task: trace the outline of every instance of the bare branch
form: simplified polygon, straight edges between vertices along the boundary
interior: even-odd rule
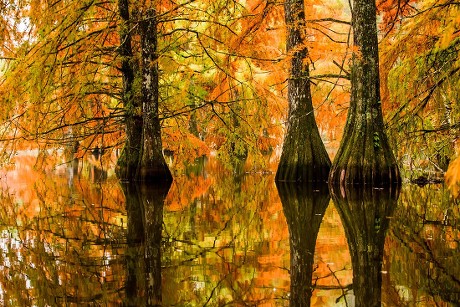
[[[331,22],[343,24],[350,25],[351,27],[351,23],[350,21],[346,21],[332,18],[325,18],[321,19],[314,19],[306,20],[306,23],[316,23],[327,22]]]

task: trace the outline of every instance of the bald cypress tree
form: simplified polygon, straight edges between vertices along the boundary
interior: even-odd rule
[[[400,176],[394,155],[391,149],[385,132],[381,105],[380,90],[378,44],[376,20],[376,7],[375,0],[354,0],[352,13],[353,41],[356,52],[353,54],[351,72],[351,99],[344,134],[330,173],[330,183],[335,184],[358,184],[385,185],[391,183],[400,182]]]
[[[117,165],[117,173],[120,179],[128,181],[172,181],[172,176],[163,156],[162,150],[161,129],[159,114],[157,32],[157,17],[154,9],[147,9],[138,23],[140,42],[140,48],[139,52],[141,60],[138,64],[141,73],[136,76],[135,69],[136,63],[132,43],[132,27],[130,17],[129,2],[125,0],[119,0],[118,7],[122,23],[120,27],[120,40],[121,70],[123,78],[123,98],[125,118],[126,134],[125,145]],[[141,80],[140,94],[137,94],[135,87],[137,77]]]
[[[305,16],[303,0],[287,0],[284,5],[285,9],[285,20],[288,31],[287,40],[287,51],[292,57],[288,83],[288,100],[289,108],[287,124],[287,131],[283,145],[283,149],[276,176],[276,181],[291,181],[314,182],[327,181],[331,163],[329,157],[322,141],[315,121],[309,77],[308,56],[308,50],[305,46]]]

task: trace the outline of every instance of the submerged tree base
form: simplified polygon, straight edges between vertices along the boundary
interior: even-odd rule
[[[385,133],[383,128],[368,120],[360,120],[360,125],[353,123],[361,117],[353,113],[346,126],[343,139],[330,173],[329,178],[330,185],[344,185],[353,184],[377,186],[385,186],[395,184],[399,184],[401,180],[398,166],[390,147]]]
[[[130,181],[135,178],[137,170],[139,158],[139,153],[135,152],[127,153],[124,148],[118,160],[115,168],[115,172],[118,178],[122,181]]]
[[[278,168],[275,179],[278,182],[321,182],[326,183],[330,169],[330,165],[318,165],[313,163],[305,164],[288,164],[286,163]]]
[[[144,163],[144,165],[140,165],[138,154],[134,152],[129,153],[133,156],[129,157],[124,151],[118,160],[115,171],[117,176],[121,181],[130,182],[160,182],[169,183],[173,181],[173,178],[168,166],[164,159],[162,155],[160,159],[155,160],[155,163]]]
[[[144,182],[172,182],[173,178],[171,173],[166,163],[160,163],[156,165],[150,165],[141,167],[139,170],[138,180]]]
[[[331,162],[327,152],[321,139],[313,117],[310,123],[311,129],[307,129],[309,125],[297,125],[297,127],[291,127],[291,130],[287,136],[283,146],[283,150],[276,175],[275,180],[279,182],[327,182],[331,166]]]
[[[116,172],[117,176],[121,181],[130,182],[162,182],[167,183],[173,181],[173,177],[167,165],[163,166],[159,166],[145,167],[136,170],[136,168],[117,165]]]

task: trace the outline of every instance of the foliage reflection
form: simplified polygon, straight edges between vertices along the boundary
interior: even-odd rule
[[[396,208],[397,190],[348,190],[333,193],[333,207],[325,187],[297,187],[286,184],[278,186],[279,196],[271,174],[244,174],[236,176],[225,172],[210,160],[206,167],[188,171],[188,176],[177,176],[171,187],[120,184],[113,176],[113,171],[101,169],[99,164],[80,161],[54,168],[45,163],[36,168],[34,158],[18,156],[14,167],[3,169],[1,178],[0,235],[0,306],[143,306],[147,305],[178,306],[335,306],[367,306],[383,304],[389,306],[452,306],[460,300],[460,267],[457,259],[460,254],[460,210],[443,186],[403,186]]]
[[[283,306],[286,298],[289,281],[286,265],[289,258],[287,251],[287,229],[281,205],[274,187],[273,176],[257,175],[246,175],[234,176],[226,174],[218,169],[214,169],[211,176],[195,176],[176,178],[167,199],[164,213],[165,221],[164,235],[166,244],[163,257],[164,288],[164,305],[197,306],[228,306],[253,305]]]
[[[53,169],[46,165],[36,168],[34,157],[17,156],[15,166],[2,172],[1,207],[0,211],[1,231],[0,245],[1,249],[0,300],[2,305],[13,306],[63,306],[98,305],[104,302],[111,303],[118,302],[123,286],[123,279],[118,274],[124,270],[120,257],[124,252],[124,232],[123,228],[124,212],[118,205],[123,202],[122,194],[113,181],[105,181],[105,171],[94,165],[80,165],[76,162],[70,165],[61,165]]]
[[[454,203],[447,189],[442,185],[429,185],[422,187],[415,185],[407,185],[402,190],[399,203],[392,220],[389,235],[386,243],[385,270],[390,274],[384,281],[384,296],[390,305],[415,305],[422,304],[426,306],[456,306],[460,300],[460,268],[458,260],[460,255],[460,207]]]

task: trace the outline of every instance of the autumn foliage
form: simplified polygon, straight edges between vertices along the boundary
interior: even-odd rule
[[[261,0],[241,1],[203,1],[176,3],[172,1],[132,2],[133,49],[139,48],[140,44],[136,31],[139,19],[147,7],[154,5],[158,13],[159,108],[164,148],[173,173],[178,174],[197,158],[203,156],[217,156],[230,169],[243,161],[247,171],[275,170],[279,158],[287,114],[287,83],[289,63],[292,55],[286,52],[286,26],[283,21],[284,9],[279,3]],[[120,66],[123,59],[118,52],[120,43],[119,29],[122,24],[115,3],[100,1],[71,1],[51,3],[42,1],[0,1],[1,75],[2,123],[0,130],[4,158],[8,158],[14,150],[58,148],[69,153],[69,158],[86,156],[97,148],[103,148],[104,159],[113,165],[125,139]],[[459,33],[458,4],[450,1],[412,0],[402,1],[382,0],[377,2],[378,7],[381,91],[383,112],[390,139],[404,176],[410,179],[426,176],[433,180],[442,177],[455,153],[454,142],[458,137],[458,81],[459,72],[458,51]],[[332,159],[341,138],[350,98],[350,57],[353,52],[350,8],[346,2],[320,3],[308,0],[305,4],[305,45],[309,50],[307,59],[311,71],[310,80],[317,124],[329,154]]]

